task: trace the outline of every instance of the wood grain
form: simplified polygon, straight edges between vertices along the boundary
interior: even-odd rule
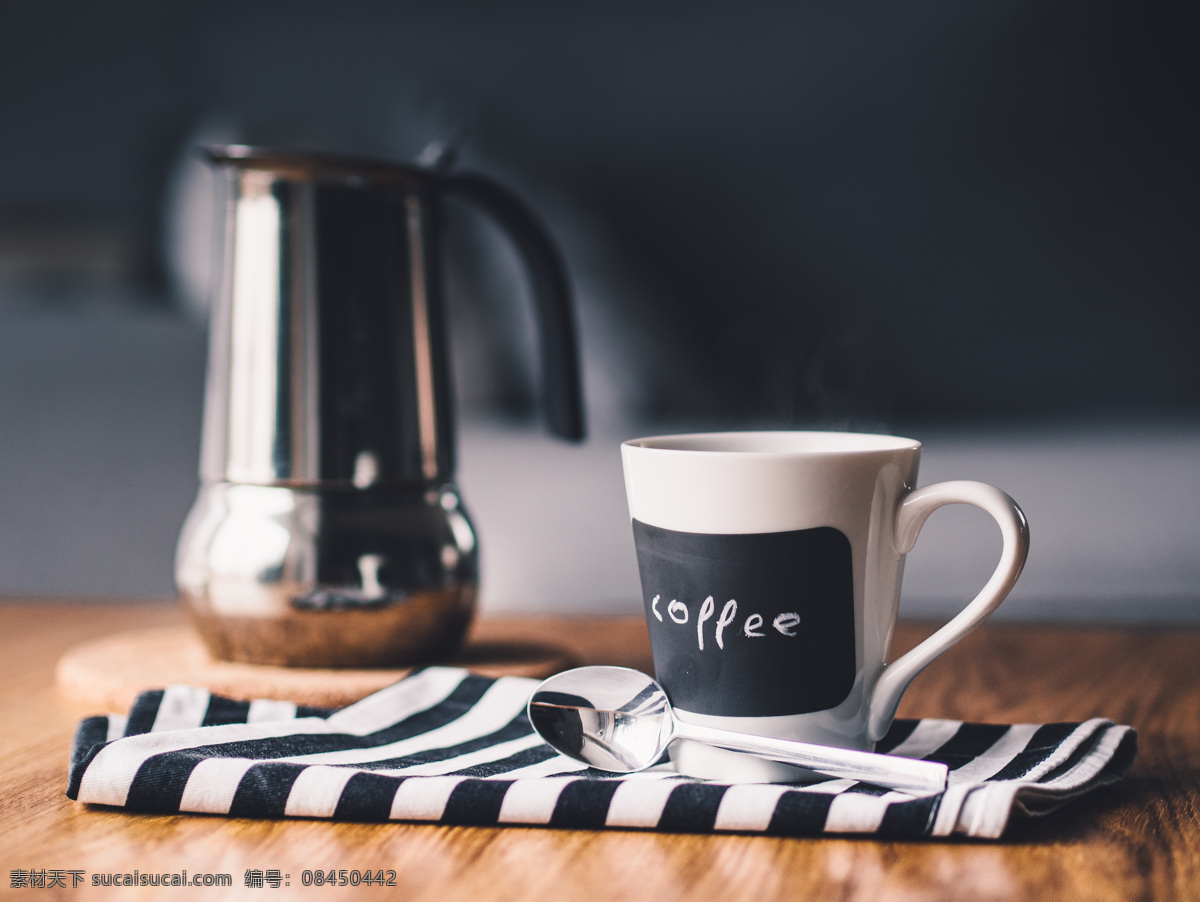
[[[1004,722],[1074,720],[1103,715],[1139,727],[1141,750],[1130,778],[1039,821],[1018,822],[999,844],[964,841],[903,843],[858,839],[795,840],[755,836],[663,835],[630,831],[584,832],[526,828],[469,828],[406,824],[369,825],[297,820],[263,821],[196,816],[145,816],[77,805],[63,795],[71,730],[83,710],[57,696],[53,680],[54,663],[64,650],[84,639],[134,627],[173,626],[182,621],[174,606],[156,604],[13,602],[0,605],[0,667],[3,722],[0,743],[5,769],[0,796],[0,893],[28,899],[31,891],[8,889],[13,868],[62,868],[92,873],[147,871],[229,872],[233,890],[190,888],[173,891],[186,898],[273,897],[277,891],[242,889],[246,868],[278,868],[293,879],[285,897],[508,900],[689,899],[1005,900],[1010,899],[1192,899],[1200,894],[1200,633],[994,625],[974,633],[917,679],[903,702],[901,714]],[[483,622],[481,629],[491,638],[562,644],[583,661],[649,667],[644,626],[634,618],[513,618]],[[397,888],[299,887],[302,868],[395,869]],[[63,898],[138,896],[136,891],[83,887],[58,891]],[[898,651],[917,643],[932,627],[915,623],[898,629]],[[54,890],[40,890],[32,898],[55,898]]]
[[[322,707],[342,707],[390,685],[412,672],[412,668],[337,669],[281,666],[215,660],[190,626],[180,625],[121,631],[71,647],[57,660],[56,681],[60,695],[68,699],[104,710],[126,711],[139,693],[148,687],[178,684],[197,686],[227,697],[242,700],[269,698]],[[449,663],[489,677],[516,676],[543,678],[571,667],[575,662],[563,647],[514,639],[499,641],[486,636],[489,624],[483,623],[473,639]]]

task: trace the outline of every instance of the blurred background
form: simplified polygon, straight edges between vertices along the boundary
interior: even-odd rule
[[[1200,370],[1196,355],[1200,270],[1200,11],[1182,2],[683,3],[439,2],[63,2],[12,6],[0,31],[0,594],[170,597],[174,541],[196,490],[213,238],[214,180],[193,152],[198,144],[233,141],[414,160],[434,141],[459,147],[459,167],[493,175],[536,209],[563,248],[576,294],[591,434],[577,447],[544,436],[535,412],[536,382],[527,287],[515,254],[492,225],[465,207],[451,209],[448,291],[460,415],[460,483],[481,534],[484,610],[638,611],[640,595],[620,472],[619,441],[641,434],[699,428],[834,428],[905,433],[925,441],[922,482],[971,477],[998,484],[1026,507],[1034,538],[1027,571],[1003,615],[1025,619],[1200,622]],[[943,617],[980,586],[998,557],[998,535],[985,514],[958,508],[937,513],[908,562],[905,611]]]

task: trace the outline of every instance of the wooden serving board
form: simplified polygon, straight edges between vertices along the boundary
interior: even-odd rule
[[[379,669],[334,669],[294,668],[214,660],[189,626],[174,626],[126,631],[73,646],[57,661],[56,680],[61,696],[102,711],[125,711],[140,692],[173,684],[186,684],[205,688],[214,693],[240,700],[269,698],[325,707],[343,707],[406,676],[413,668]],[[460,654],[446,664],[465,667],[484,676],[520,676],[542,678],[575,665],[570,652],[547,643],[473,637]]]

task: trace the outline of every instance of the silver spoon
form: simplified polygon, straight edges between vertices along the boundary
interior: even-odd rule
[[[824,775],[861,781],[911,792],[941,791],[946,787],[948,768],[945,764],[721,730],[686,723],[675,718],[664,690],[653,678],[633,669],[609,666],[591,666],[572,669],[546,679],[533,693],[528,704],[528,716],[536,732],[558,752],[602,770],[618,773],[639,772],[657,763],[672,740],[683,738],[806,768]]]

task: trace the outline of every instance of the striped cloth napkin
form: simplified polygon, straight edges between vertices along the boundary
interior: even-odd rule
[[[473,825],[532,825],[572,828],[639,828],[671,832],[747,832],[773,835],[872,834],[894,838],[960,835],[996,839],[1014,814],[1043,814],[1094,788],[1120,779],[1136,753],[1136,731],[1100,718],[1082,723],[994,725],[930,719],[897,721],[878,750],[945,762],[951,767],[949,788],[939,794],[913,795],[840,778],[808,785],[712,783],[680,776],[665,763],[638,774],[617,776],[596,771],[555,753],[532,731],[524,707],[538,681],[519,677],[486,678],[458,668],[428,667],[343,709],[331,711],[271,700],[235,701],[186,685],[141,694],[127,716],[90,717],[79,723],[74,741],[67,796],[82,802],[156,813],[190,812],[266,818],[303,817],[374,822],[397,820]]]

